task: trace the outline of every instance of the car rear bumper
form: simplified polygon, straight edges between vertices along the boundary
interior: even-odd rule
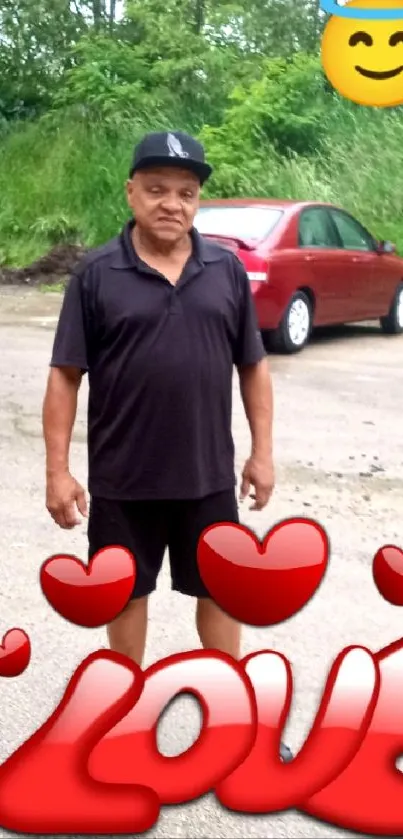
[[[255,304],[259,328],[269,330],[277,328],[282,318],[287,305],[284,293],[277,288],[272,286],[269,280],[263,283],[251,280],[251,288]]]

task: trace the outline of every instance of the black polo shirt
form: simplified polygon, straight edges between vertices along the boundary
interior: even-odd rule
[[[241,366],[258,363],[265,355],[257,323],[247,272],[233,253],[202,238],[196,230],[192,230],[193,254],[176,286],[140,260],[133,247],[131,233],[134,222],[129,222],[117,238],[86,256],[71,277],[65,295],[55,336],[51,367],[75,366],[89,373],[88,431],[88,488],[91,495],[120,500],[153,499],[191,499],[232,488],[235,484],[234,448],[231,430],[233,365]]]

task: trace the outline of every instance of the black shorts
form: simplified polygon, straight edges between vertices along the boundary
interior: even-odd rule
[[[132,599],[147,596],[155,590],[165,551],[169,550],[172,589],[192,597],[210,597],[200,577],[197,561],[197,549],[199,538],[203,530],[213,524],[224,522],[239,523],[236,491],[232,489],[196,500],[140,501],[118,501],[91,497],[88,526],[89,560],[101,549],[114,545],[128,549],[136,557],[137,577]]]

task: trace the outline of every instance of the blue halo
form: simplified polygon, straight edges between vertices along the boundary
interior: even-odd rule
[[[403,20],[403,7],[396,9],[387,8],[383,9],[377,9],[353,8],[339,5],[336,0],[321,0],[320,5],[320,9],[330,15],[345,18],[361,20]]]

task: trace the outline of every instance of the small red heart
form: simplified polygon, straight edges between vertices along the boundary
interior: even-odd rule
[[[31,656],[31,647],[28,635],[22,630],[18,628],[10,629],[4,636],[0,648],[0,677],[15,677],[20,675],[27,669]]]
[[[372,570],[375,584],[382,597],[392,605],[403,606],[403,551],[396,546],[388,545],[379,549],[374,557]]]
[[[118,546],[112,546],[103,549],[93,556],[88,565],[84,565],[78,558],[68,555],[55,555],[44,562],[41,568],[40,581],[43,593],[50,604],[59,614],[72,623],[82,626],[93,628],[108,624],[118,616],[127,604],[132,594],[136,579],[136,564],[133,555],[127,550]]]
[[[310,600],[323,578],[328,562],[329,545],[326,533],[315,521],[303,518],[295,518],[276,524],[261,543],[254,533],[242,525],[230,523],[217,524],[206,529],[199,540],[198,551],[198,563],[201,576],[212,598],[223,610],[241,623],[259,626],[269,626],[286,620],[295,614]]]

